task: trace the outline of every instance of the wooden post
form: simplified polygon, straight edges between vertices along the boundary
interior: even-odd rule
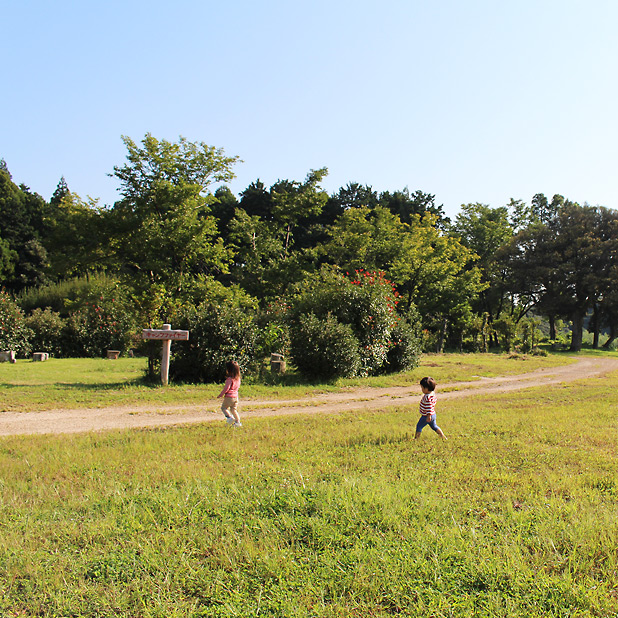
[[[171,324],[164,324],[162,329],[143,329],[142,338],[147,339],[161,340],[163,344],[161,364],[161,381],[164,386],[168,385],[171,342],[173,340],[189,340],[189,331],[181,330],[171,330]]]
[[[168,386],[169,371],[169,367],[171,344],[171,339],[164,339],[162,346],[161,373],[161,379],[163,386]],[[163,324],[162,329],[167,331],[171,330],[171,324]]]

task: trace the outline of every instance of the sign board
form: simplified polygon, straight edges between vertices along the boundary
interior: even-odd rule
[[[143,329],[141,338],[151,340],[189,340],[189,331],[185,330],[176,330],[154,329]]]
[[[171,340],[189,340],[189,331],[183,330],[172,330],[170,324],[164,324],[162,329],[143,329],[142,334],[142,339],[158,340],[162,340],[161,373],[161,379],[164,386],[168,385],[171,344]]]

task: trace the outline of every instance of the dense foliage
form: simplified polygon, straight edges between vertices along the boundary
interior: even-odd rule
[[[355,376],[360,372],[362,367],[358,341],[354,334],[351,326],[340,322],[330,312],[321,318],[312,313],[305,315],[300,315],[291,332],[291,353],[298,368],[305,375],[316,378],[331,379],[337,377],[344,377]]]
[[[53,311],[49,306],[44,309],[36,308],[26,317],[25,322],[31,333],[30,340],[30,344],[33,350],[40,351],[45,351],[54,356],[58,356],[69,355],[70,350],[63,347],[63,333],[66,323],[59,313]]]
[[[218,306],[206,303],[197,307],[186,306],[177,314],[176,327],[190,331],[190,340],[176,345],[170,366],[170,377],[180,381],[205,382],[218,381],[225,373],[225,364],[231,357],[238,362],[244,373],[252,373],[256,372],[263,357],[263,351],[260,345],[259,333],[254,316],[234,306]],[[160,347],[155,353],[160,352]]]
[[[396,328],[403,319],[397,312],[398,294],[395,288],[382,272],[365,271],[361,269],[342,275],[336,271],[324,268],[316,276],[308,280],[292,300],[290,315],[293,358],[300,369],[307,374],[325,377],[341,375],[369,375],[384,371],[390,364],[402,369],[415,366],[420,351],[419,334],[411,328]],[[345,357],[350,362],[348,367],[343,366]],[[397,346],[398,352],[389,355]],[[341,347],[338,353],[332,348]],[[325,360],[320,363],[320,356]]]
[[[23,312],[5,291],[0,290],[0,351],[7,351],[12,350],[19,354],[29,353],[30,349],[30,333],[28,330]]]
[[[257,343],[224,346],[217,354],[244,358],[244,372],[253,370],[255,354],[286,353],[302,372],[312,376],[361,375],[404,368],[415,364],[421,345],[427,350],[535,349],[541,337],[561,346],[567,336],[572,350],[581,349],[587,328],[593,346],[611,346],[618,335],[618,212],[599,206],[579,205],[559,195],[536,194],[530,201],[512,200],[506,205],[464,204],[452,223],[429,192],[402,190],[379,192],[354,182],[329,195],[321,187],[327,168],[311,170],[303,181],[281,179],[269,187],[257,179],[236,197],[225,185],[232,177],[236,158],[201,142],[159,140],[148,133],[140,143],[123,136],[128,158],[113,171],[120,184],[120,199],[112,205],[100,206],[96,200],[81,200],[62,178],[49,202],[23,185],[15,184],[5,162],[0,163],[0,285],[24,312],[13,316],[16,328],[2,330],[2,343],[24,355],[34,346],[58,355],[102,355],[108,347],[141,350],[140,328],[171,322],[193,324],[191,354],[215,349],[200,312],[212,312],[214,323],[232,328],[223,316],[234,315],[241,325],[250,319]],[[176,345],[175,376],[184,379],[209,379],[220,371],[220,359],[209,361],[205,353],[195,369]],[[234,311],[223,310],[231,297]],[[539,322],[531,330],[529,318]]]
[[[101,297],[91,302],[85,302],[83,306],[69,316],[63,333],[65,350],[63,355],[70,356],[97,357],[104,356],[107,350],[121,350],[126,349],[130,339],[131,332],[129,323],[123,320],[124,313],[115,306],[114,299],[107,300]]]

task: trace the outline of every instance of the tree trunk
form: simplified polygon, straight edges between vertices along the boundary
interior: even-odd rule
[[[448,324],[448,320],[445,318],[441,327],[440,332],[437,343],[436,350],[437,353],[442,353],[444,348],[444,343],[446,335],[446,332]]]
[[[556,340],[556,330],[555,317],[553,314],[548,316],[549,320],[549,338],[552,342]]]
[[[488,350],[488,320],[486,312],[483,316],[482,329],[482,352],[487,354]]]
[[[581,350],[583,341],[583,332],[584,312],[578,309],[574,313],[572,317],[572,333],[570,351],[577,352]]]
[[[599,326],[600,322],[598,314],[598,308],[596,302],[593,307],[593,321],[592,319],[594,336],[593,343],[593,348],[598,350],[599,344],[599,340],[600,328]]]
[[[288,250],[291,232],[291,226],[292,225],[288,224],[286,233],[284,249],[284,256],[288,256]]]

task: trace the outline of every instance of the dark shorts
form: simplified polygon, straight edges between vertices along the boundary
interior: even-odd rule
[[[433,430],[437,432],[439,428],[436,422],[436,416],[435,414],[430,417],[425,416],[421,416],[417,424],[416,429],[416,433],[420,433],[425,426],[429,425]]]

